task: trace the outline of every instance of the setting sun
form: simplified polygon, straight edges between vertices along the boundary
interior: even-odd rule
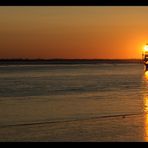
[[[148,45],[147,43],[144,47],[144,51],[147,52],[148,52]]]

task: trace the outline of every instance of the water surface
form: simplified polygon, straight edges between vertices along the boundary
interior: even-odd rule
[[[116,118],[120,117],[141,115],[147,111],[148,93],[147,89],[148,83],[147,75],[144,72],[143,64],[134,63],[106,64],[100,63],[102,64],[64,64],[30,65],[0,65],[0,72],[0,128],[14,127],[21,126],[43,124],[56,124],[61,125],[67,122],[80,122],[87,121],[89,122],[95,119],[108,120],[107,125],[114,125],[109,118]],[[139,139],[134,137],[134,133],[129,139],[141,140],[145,140],[146,126],[146,121],[145,118],[140,121],[136,122],[141,128],[142,135]],[[83,142],[91,139],[96,141],[96,139],[91,137],[101,137],[98,133],[96,136],[93,133],[89,132],[89,138],[84,137]],[[76,139],[70,134],[72,130],[70,127],[68,130],[67,136],[69,136],[71,141]],[[98,138],[97,141],[113,140],[106,137],[104,139]],[[108,134],[114,134],[114,130],[111,126]],[[57,140],[64,141],[64,135],[57,139]],[[132,126],[132,120],[130,120],[130,126]],[[66,129],[67,124],[62,127]],[[53,140],[48,137],[48,141]],[[6,132],[6,136],[5,141],[8,136]],[[58,130],[58,126],[54,131]],[[76,133],[80,133],[79,129]],[[84,125],[83,128],[88,127]],[[55,141],[56,141],[56,137],[54,137]],[[122,122],[117,126],[121,125]],[[123,137],[119,140],[124,139]],[[49,132],[51,132],[50,128]]]

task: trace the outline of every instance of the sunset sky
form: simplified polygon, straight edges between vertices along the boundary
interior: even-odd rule
[[[123,59],[125,58],[130,59],[135,58],[133,59],[141,58],[141,54],[143,47],[148,41],[148,6],[102,6],[33,6],[11,6],[7,7],[1,6],[0,9],[0,58],[69,58],[67,59],[75,58],[92,59],[96,58],[101,59]]]

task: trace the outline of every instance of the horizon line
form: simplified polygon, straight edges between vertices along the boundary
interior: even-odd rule
[[[120,59],[116,58],[0,58],[0,60],[142,60],[142,58],[124,58]]]

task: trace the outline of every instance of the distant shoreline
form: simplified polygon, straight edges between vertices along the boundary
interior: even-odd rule
[[[141,59],[0,59],[0,65],[10,65],[14,64],[18,65],[23,64],[38,64],[36,65],[45,64],[112,64],[133,63],[143,63]]]

